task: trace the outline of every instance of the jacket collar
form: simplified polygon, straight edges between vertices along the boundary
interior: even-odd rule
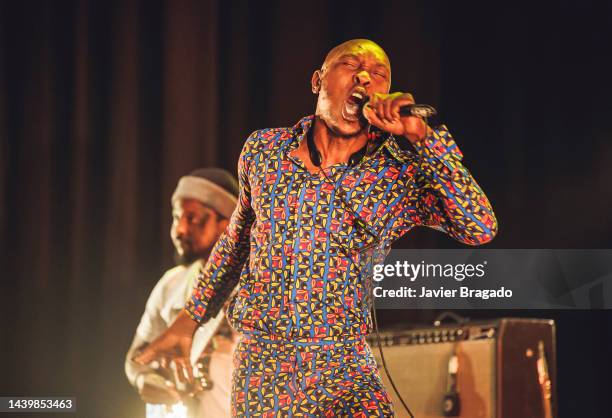
[[[407,159],[403,150],[398,146],[394,136],[375,127],[371,126],[370,127],[368,142],[374,144],[380,144],[379,146],[375,146],[376,150],[373,154],[369,154],[369,157],[376,155],[382,150],[384,150],[394,159],[401,163],[406,163]],[[299,143],[303,140],[308,132],[312,128],[314,121],[314,115],[309,115],[302,118],[291,128],[293,132],[292,138],[286,150],[286,154],[288,154],[293,150],[298,147]]]

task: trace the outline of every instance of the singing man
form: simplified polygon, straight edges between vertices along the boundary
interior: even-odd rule
[[[195,329],[214,315],[237,283],[239,291],[232,300],[228,315],[233,326],[242,335],[234,356],[232,415],[246,417],[306,416],[315,417],[392,417],[394,411],[365,338],[372,326],[359,260],[363,249],[376,244],[393,242],[415,226],[423,225],[439,229],[465,244],[478,245],[491,241],[498,228],[489,200],[461,162],[463,156],[446,127],[431,128],[419,117],[400,115],[400,107],[415,103],[410,93],[390,92],[392,66],[382,48],[370,40],[355,39],[333,48],[311,78],[312,92],[318,96],[315,115],[302,118],[294,127],[257,130],[247,139],[238,162],[240,190],[239,201],[229,225],[214,248],[188,304],[169,330],[136,359],[146,364],[159,356],[177,352],[176,366],[188,366],[187,355]],[[415,151],[400,150],[393,136],[407,137]],[[191,379],[189,367],[183,367],[184,379]]]

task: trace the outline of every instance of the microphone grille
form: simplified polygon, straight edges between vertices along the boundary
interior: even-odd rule
[[[422,104],[416,104],[410,106],[410,112],[412,116],[416,116],[422,118],[428,118],[436,115],[437,113],[436,109],[431,106]]]

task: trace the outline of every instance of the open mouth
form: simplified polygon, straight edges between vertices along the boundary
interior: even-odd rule
[[[346,120],[351,121],[359,121],[361,114],[361,109],[363,105],[367,100],[367,96],[364,91],[354,91],[347,99],[344,104],[342,108],[342,115]]]

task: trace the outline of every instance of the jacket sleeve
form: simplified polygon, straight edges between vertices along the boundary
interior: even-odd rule
[[[198,322],[205,322],[217,314],[239,281],[241,270],[249,255],[250,243],[250,233],[255,217],[251,204],[251,192],[249,180],[249,165],[252,154],[252,144],[257,136],[255,132],[247,140],[242,150],[238,164],[239,190],[238,204],[232,215],[228,226],[215,245],[207,262],[201,271],[191,297],[187,302],[186,309],[190,317]]]
[[[463,154],[444,125],[430,131],[429,135],[415,145],[419,161],[415,175],[416,189],[416,210],[413,214],[413,221],[418,224],[442,230],[461,242],[471,245],[479,245],[491,241],[496,234],[498,226],[496,218],[488,198],[461,162]]]

